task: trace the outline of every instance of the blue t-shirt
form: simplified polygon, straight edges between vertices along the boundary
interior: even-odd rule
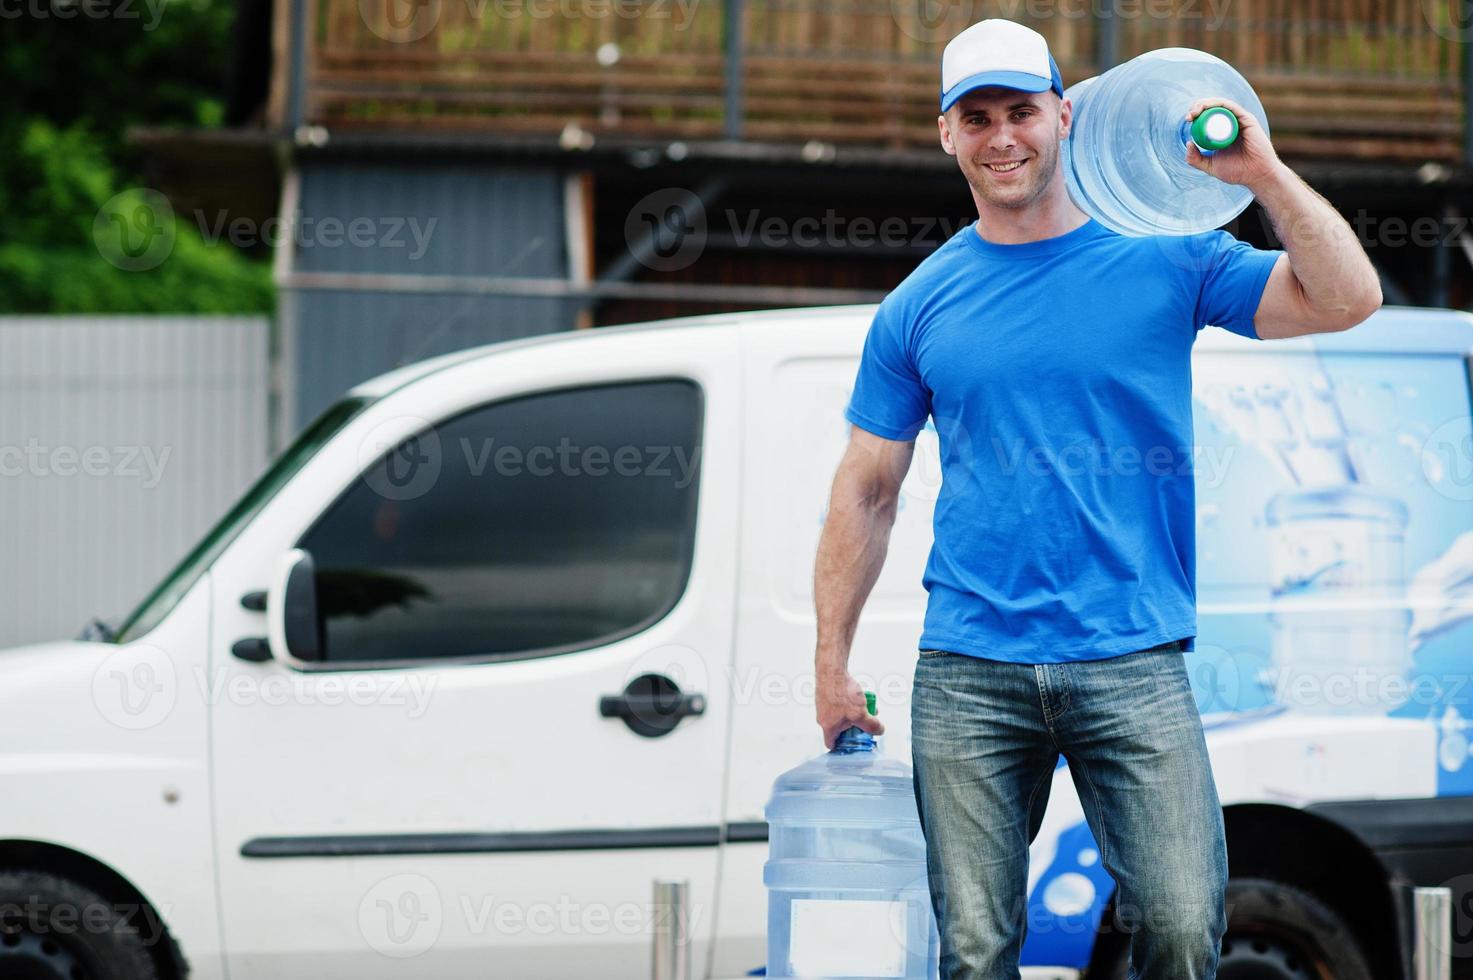
[[[1011,246],[986,242],[970,224],[935,251],[880,304],[869,332],[845,418],[887,440],[912,440],[932,417],[939,440],[942,480],[934,511],[934,541],[922,581],[930,596],[919,647],[1028,664],[1103,659],[1181,639],[1189,652],[1196,638],[1193,443],[1190,354],[1197,333],[1209,323],[1257,340],[1252,320],[1278,252],[1255,249],[1219,231],[1189,237],[1123,237],[1092,221],[1059,237]]]

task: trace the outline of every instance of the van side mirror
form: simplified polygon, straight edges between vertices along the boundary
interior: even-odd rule
[[[268,641],[273,654],[279,658],[310,662],[322,661],[324,653],[323,638],[320,629],[314,564],[310,553],[302,549],[291,549],[279,560],[268,588],[266,605]]]

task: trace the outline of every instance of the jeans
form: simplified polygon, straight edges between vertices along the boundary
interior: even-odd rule
[[[915,673],[912,706],[913,763],[917,804],[927,847],[928,877],[941,939],[941,980],[1017,980],[1027,912],[1028,847],[1038,832],[1059,754],[1064,756],[1104,866],[1117,883],[1116,913],[1131,934],[1132,970],[1138,980],[1211,980],[1215,975],[1225,920],[1226,854],[1222,816],[1199,715],[1177,642],[1103,660],[1023,666],[932,650],[922,651]]]

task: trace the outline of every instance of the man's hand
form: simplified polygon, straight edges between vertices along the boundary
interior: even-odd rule
[[[1260,122],[1248,111],[1233,101],[1225,99],[1203,99],[1193,103],[1186,117],[1189,123],[1207,109],[1220,106],[1232,112],[1238,120],[1239,136],[1232,146],[1205,156],[1193,141],[1187,143],[1187,161],[1190,165],[1227,183],[1244,186],[1257,193],[1259,188],[1281,176],[1280,171],[1285,169]]]
[[[826,748],[832,750],[839,734],[851,726],[857,726],[872,735],[883,735],[885,728],[877,717],[869,714],[863,689],[846,670],[820,671],[817,677],[816,694],[817,723],[821,726]]]
[[[1351,227],[1338,212],[1279,159],[1261,123],[1243,107],[1227,99],[1202,99],[1193,103],[1185,118],[1192,121],[1209,108],[1220,106],[1234,113],[1239,122],[1239,137],[1233,145],[1206,156],[1190,141],[1186,151],[1188,164],[1223,181],[1248,188],[1269,219],[1286,255],[1273,267],[1254,315],[1254,331],[1260,339],[1267,340],[1347,329],[1365,320],[1382,305],[1379,277]]]

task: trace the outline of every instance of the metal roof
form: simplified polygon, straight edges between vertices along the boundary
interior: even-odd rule
[[[1204,330],[1194,345],[1199,348],[1245,350],[1261,344],[1273,344],[1276,350],[1295,349],[1365,353],[1407,353],[1464,355],[1473,353],[1473,315],[1462,311],[1408,307],[1384,307],[1363,324],[1348,331],[1269,341],[1250,340],[1224,330]],[[533,346],[582,343],[591,338],[659,330],[699,328],[738,324],[745,330],[789,329],[796,323],[836,320],[852,321],[856,330],[868,327],[877,304],[754,311],[697,316],[581,331],[562,332],[479,346],[412,364],[355,385],[351,394],[376,398],[453,365]]]

